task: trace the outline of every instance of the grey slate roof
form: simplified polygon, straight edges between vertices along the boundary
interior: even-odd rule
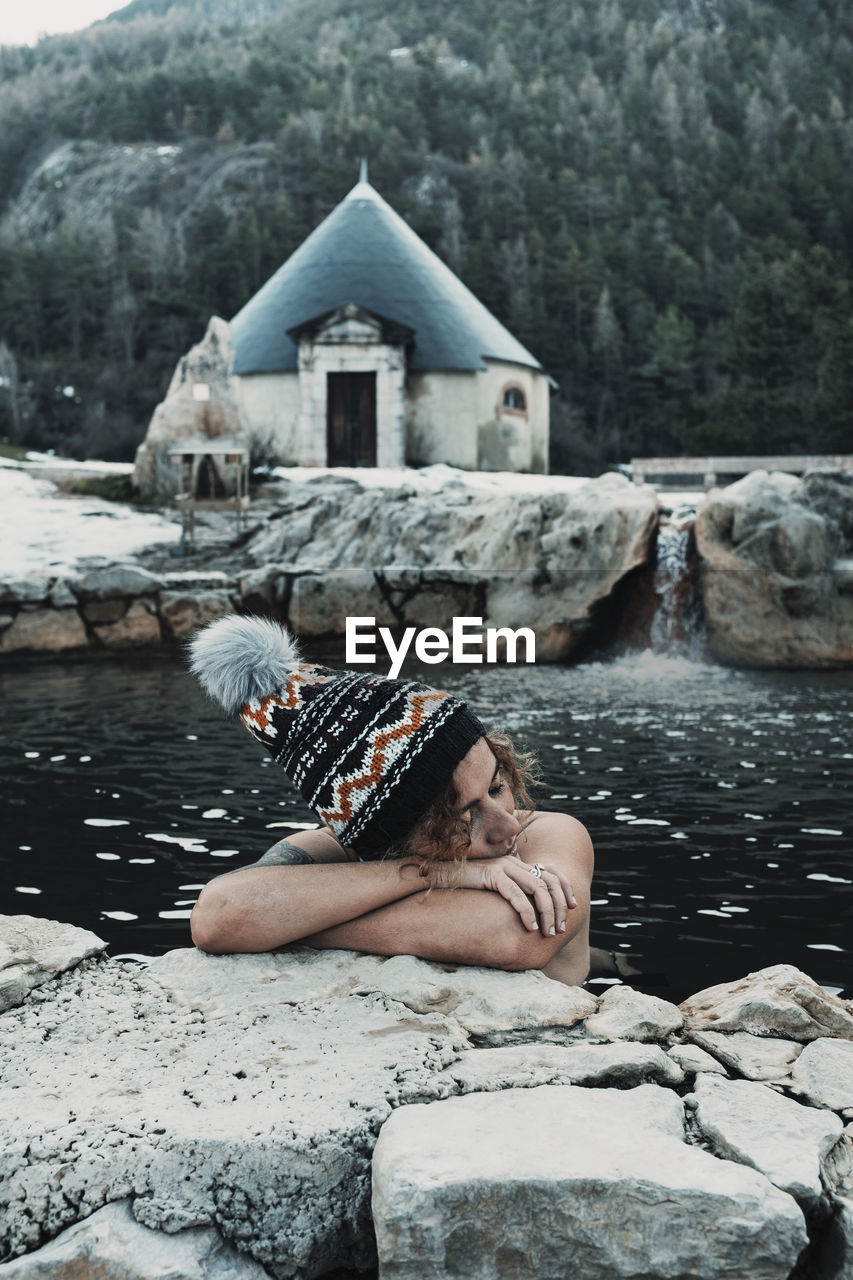
[[[485,356],[541,369],[539,362],[528,352],[412,230],[367,181],[360,181],[231,321],[236,374],[296,370],[299,352],[286,331],[349,302],[410,327],[415,333],[408,367],[417,370],[472,370],[486,368]]]

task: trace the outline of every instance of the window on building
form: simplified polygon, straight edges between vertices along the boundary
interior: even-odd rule
[[[502,397],[502,408],[520,412],[526,412],[527,407],[525,393],[519,386],[511,385],[504,389]]]

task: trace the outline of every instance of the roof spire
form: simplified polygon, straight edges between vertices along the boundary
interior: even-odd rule
[[[368,162],[366,157],[361,157],[359,181],[363,183],[368,183]]]

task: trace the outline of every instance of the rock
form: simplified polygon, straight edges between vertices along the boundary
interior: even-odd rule
[[[294,585],[292,624],[313,634],[343,634],[346,615],[377,616],[377,625],[391,625],[379,616],[388,608],[397,624],[438,626],[448,630],[453,616],[483,617],[484,627],[531,627],[536,633],[538,659],[560,660],[575,650],[591,627],[596,609],[626,574],[647,559],[660,508],[654,491],[610,472],[567,493],[481,492],[455,485],[438,494],[410,488],[396,491],[325,482],[318,485],[291,483],[277,503],[275,514],[246,544],[245,554],[270,582],[269,565],[284,566],[303,575]],[[344,571],[365,571],[369,576],[355,579],[357,608],[345,589]],[[380,574],[385,590],[375,590],[369,578],[374,571]]]
[[[71,583],[74,592],[81,601],[97,600],[102,601],[145,595],[155,595],[160,586],[160,579],[146,570],[133,564],[118,563],[104,567],[88,569]]]
[[[147,498],[165,502],[177,492],[179,480],[177,469],[168,458],[168,448],[182,440],[210,438],[248,439],[248,430],[232,386],[233,351],[229,323],[215,315],[209,322],[204,338],[178,362],[164,400],[156,407],[143,442],[137,450],[132,484]],[[198,385],[206,386],[207,398],[198,401],[194,388]]]
[[[705,989],[680,1004],[688,1031],[746,1031],[754,1035],[776,1037],[805,1042],[827,1036],[853,1040],[853,1014],[848,1003],[829,993],[801,971],[789,965],[776,965],[748,975],[744,978]]]
[[[379,990],[417,1013],[438,1013],[459,1023],[471,1036],[500,1042],[518,1032],[527,1042],[534,1038],[529,1032],[555,1030],[563,1040],[566,1032],[596,1010],[598,1002],[590,992],[555,981],[536,970],[508,974],[498,970],[468,966],[457,968],[429,963],[410,956],[396,956],[385,960],[377,969],[367,970],[355,991],[367,993]]]
[[[236,590],[236,581],[224,572],[215,570],[202,571],[192,570],[175,571],[162,574],[160,580],[163,589],[174,593],[192,594],[206,590],[217,592]]]
[[[298,635],[310,637],[344,633],[347,616],[375,618],[375,629],[381,626],[396,627],[396,620],[378,585],[373,572],[353,569],[319,574],[300,574],[294,580],[290,598],[288,614],[291,627]]]
[[[705,1032],[695,1031],[691,1033],[697,1045],[711,1053],[730,1070],[753,1081],[780,1081],[790,1075],[792,1066],[802,1051],[803,1046],[799,1043],[774,1037],[760,1037],[747,1032]]]
[[[483,582],[480,575],[471,570],[429,569],[407,571],[392,568],[383,570],[375,576],[382,593],[383,606],[392,608],[392,625],[422,628],[436,626],[436,619],[450,620],[455,617],[469,617],[482,615]]]
[[[76,607],[77,603],[77,599],[67,582],[60,578],[51,588],[49,597],[52,607],[57,608]]]
[[[115,960],[95,960],[52,983],[49,1001],[32,998],[3,1016],[5,1034],[0,1043],[0,1256],[20,1255],[112,1200],[130,1198],[135,1219],[147,1227],[171,1232],[215,1223],[222,1234],[279,1277],[323,1274],[337,1265],[366,1269],[374,1258],[369,1213],[370,1162],[377,1131],[394,1106],[441,1097],[452,1085],[443,1072],[465,1042],[456,1024],[436,1015],[419,1016],[381,994],[353,995],[363,964],[378,969],[377,958],[337,952],[314,952],[315,962],[286,955],[209,957],[190,951],[191,964],[167,956],[159,973]],[[227,995],[228,985],[244,966],[247,972]],[[290,963],[295,974],[274,981]]]
[[[702,590],[709,642],[716,655],[724,660],[745,665],[835,666],[853,663],[853,601],[833,572],[834,561],[853,547],[853,485],[845,473],[826,473],[819,479],[816,473],[802,480],[788,474],[756,471],[729,487],[712,490],[698,508],[695,528],[698,552],[702,560]]]
[[[805,1048],[793,1067],[791,1078],[793,1088],[813,1106],[829,1108],[838,1111],[853,1108],[853,1043],[824,1038],[814,1041]]]
[[[192,1228],[169,1235],[142,1226],[134,1220],[128,1200],[107,1205],[65,1231],[54,1240],[31,1254],[0,1266],[0,1280],[115,1280],[268,1280],[269,1272],[226,1242],[211,1228]]]
[[[495,627],[516,627],[529,624],[535,632],[537,659],[541,661],[556,661],[574,651],[580,644],[586,631],[585,610],[578,592],[573,593],[575,607],[578,617],[570,620],[572,610],[555,608],[556,600],[550,593],[554,576],[538,569],[527,569],[515,574],[492,573],[485,584],[486,596],[485,625]],[[563,575],[562,584],[569,587],[567,576]]]
[[[776,1186],[792,1195],[804,1207],[816,1205],[823,1193],[821,1172],[824,1159],[837,1142],[842,1132],[842,1123],[834,1113],[805,1106],[781,1096],[762,1084],[750,1081],[719,1079],[710,1075],[699,1075],[693,1096],[695,1122],[700,1133],[719,1157],[744,1163],[764,1173]]]
[[[125,614],[117,622],[94,626],[94,630],[99,640],[105,647],[118,650],[158,644],[161,638],[160,624],[156,611],[156,606],[154,600],[136,599],[131,602]]]
[[[683,1015],[677,1007],[669,1002],[636,990],[626,985],[611,986],[601,998],[598,1012],[586,1020],[586,1032],[596,1038],[647,1041],[659,1041],[680,1030],[684,1023]]]
[[[824,1164],[824,1175],[828,1189],[835,1194],[853,1199],[853,1124],[847,1124],[841,1139],[829,1154]]]
[[[567,1273],[582,1280],[616,1280],[620,1277],[747,1277],[751,1280],[784,1280],[807,1241],[802,1214],[794,1201],[755,1170],[713,1157],[682,1142],[681,1103],[672,1093],[653,1084],[624,1092],[559,1086],[476,1094],[397,1109],[383,1127],[374,1154],[373,1209],[381,1280],[494,1280],[565,1280]]]
[[[272,1001],[277,1006],[319,1002],[346,995],[361,985],[377,992],[382,987],[376,977],[384,963],[383,959],[348,951],[326,951],[293,945],[275,952],[241,955],[208,955],[194,948],[175,949],[151,961],[146,969],[149,976],[168,992],[176,1004],[202,1011],[207,1020],[225,1018],[240,1013],[250,1017],[262,1015]]]
[[[124,617],[128,608],[128,599],[120,597],[115,597],[103,600],[90,600],[82,605],[82,612],[85,619],[90,623],[96,624],[113,623]]]
[[[89,642],[85,626],[76,609],[50,609],[34,611],[23,610],[17,614],[11,626],[0,632],[0,653],[7,654],[31,650],[40,652],[51,651],[58,652],[88,647]]]
[[[15,603],[20,604],[41,602],[47,599],[50,593],[50,578],[35,575],[30,578],[9,580],[0,584],[0,603]]]
[[[552,1044],[529,1044],[470,1050],[444,1071],[465,1093],[551,1084],[605,1085],[621,1088],[632,1088],[643,1083],[655,1083],[673,1086],[683,1083],[684,1073],[658,1046],[618,1042],[611,1044],[577,1044],[565,1046]]]
[[[86,959],[105,950],[108,945],[90,931],[70,925],[25,915],[2,915],[0,919],[0,1012],[21,1003],[29,992]]]
[[[233,611],[235,603],[233,596],[225,590],[204,590],[196,593],[165,591],[160,593],[159,599],[160,615],[167,631],[174,639],[181,639],[187,636],[198,627],[206,623]]]
[[[667,1051],[669,1056],[679,1067],[687,1075],[703,1072],[726,1075],[725,1067],[714,1057],[703,1049],[694,1044],[677,1044],[670,1047]]]

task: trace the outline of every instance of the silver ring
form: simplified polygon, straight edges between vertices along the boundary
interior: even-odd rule
[[[538,863],[533,864],[529,869],[532,875],[538,878],[541,878],[543,869],[542,865]]]

